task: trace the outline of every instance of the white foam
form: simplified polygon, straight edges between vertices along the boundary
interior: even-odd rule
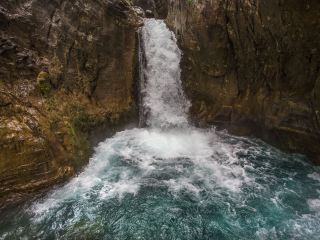
[[[169,191],[173,193],[173,195],[177,195],[175,194],[182,192],[180,191],[185,191],[197,197],[199,197],[199,194],[203,189],[195,185],[190,181],[191,179],[183,177],[181,178],[175,179],[171,179],[167,181],[165,181],[165,183],[168,187]]]
[[[315,172],[311,174],[308,174],[308,177],[312,179],[320,182],[320,173]]]
[[[140,187],[136,180],[138,179],[125,179],[112,183],[106,184],[103,189],[102,188],[99,194],[100,199],[107,199],[117,197],[118,197],[121,201],[125,194],[131,194],[136,195]]]
[[[309,207],[311,211],[319,212],[320,214],[320,199],[309,199],[308,202]]]
[[[96,148],[96,152],[87,168],[78,176],[63,187],[53,192],[43,201],[34,204],[33,211],[39,216],[47,213],[51,209],[55,208],[64,202],[72,200],[85,201],[94,193],[100,199],[118,198],[120,200],[127,194],[136,195],[143,186],[148,184],[149,178],[153,178],[153,174],[159,174],[163,171],[170,171],[175,173],[167,180],[158,180],[157,184],[167,186],[169,191],[175,195],[183,191],[198,197],[201,191],[213,192],[218,188],[223,188],[232,192],[240,192],[243,184],[252,181],[247,175],[244,167],[241,167],[239,160],[232,151],[233,147],[221,141],[214,131],[205,131],[194,129],[184,130],[174,129],[165,131],[154,129],[133,129],[118,133],[112,138],[108,139]]]
[[[277,231],[276,233],[275,227],[274,227],[270,229],[262,228],[256,232],[256,237],[257,235],[258,239],[262,240],[266,240],[271,239],[275,240],[280,239],[277,236]]]
[[[190,105],[183,93],[180,78],[180,65],[181,54],[173,33],[168,29],[163,21],[150,19],[145,21],[145,26],[142,32],[144,47],[148,66],[144,69],[146,76],[144,106],[150,113],[148,117],[150,129],[135,129],[119,132],[113,137],[99,144],[86,169],[79,175],[63,187],[51,193],[44,201],[34,204],[33,209],[37,216],[42,216],[65,202],[75,201],[81,205],[90,205],[90,198],[94,197],[102,201],[117,197],[120,201],[128,194],[137,195],[140,189],[149,184],[166,186],[169,192],[176,195],[182,192],[187,192],[198,198],[202,191],[214,193],[218,189],[222,188],[226,191],[238,193],[241,189],[242,185],[251,181],[237,156],[240,146],[225,143],[213,130],[199,130],[188,125],[187,114]],[[166,179],[159,179],[155,177],[164,173]]]

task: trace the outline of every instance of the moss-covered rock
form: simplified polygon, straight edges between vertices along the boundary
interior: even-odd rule
[[[105,1],[101,0],[93,1],[77,0],[71,1],[49,0],[22,1],[5,1],[1,3],[0,56],[0,197],[0,208],[27,198],[40,191],[65,180],[74,174],[86,164],[96,142],[102,140],[113,132],[116,127],[129,121],[135,116],[134,89],[134,69],[136,57],[136,29],[143,23],[139,9],[133,7],[130,1],[125,0]]]
[[[37,86],[40,91],[42,95],[47,96],[49,95],[52,89],[52,86],[50,80],[50,76],[48,72],[42,71],[38,74],[37,81]]]

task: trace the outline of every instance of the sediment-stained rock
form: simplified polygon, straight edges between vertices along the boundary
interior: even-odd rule
[[[90,140],[92,132],[98,129],[106,133],[98,135],[103,138],[116,126],[127,123],[135,117],[134,84],[136,57],[136,29],[143,24],[142,18],[143,12],[125,0],[106,1],[100,0],[89,1],[79,0],[22,0],[20,1],[1,1],[0,6],[0,202],[0,208],[19,202],[48,187],[65,180],[79,170],[88,161],[92,148]]]

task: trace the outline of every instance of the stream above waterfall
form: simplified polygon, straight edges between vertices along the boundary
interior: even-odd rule
[[[146,119],[146,127],[127,130],[118,133],[102,142],[97,146],[88,166],[77,176],[64,185],[53,190],[44,197],[7,211],[0,220],[0,239],[191,239],[317,239],[320,235],[320,168],[312,165],[303,156],[286,154],[258,139],[232,136],[225,131],[218,131],[213,128],[199,129],[191,125],[188,120],[188,112],[190,104],[183,91],[180,75],[181,52],[177,45],[177,40],[162,20],[147,19],[141,31],[141,44],[144,51],[145,63],[140,72],[144,75],[141,87],[143,115]]]

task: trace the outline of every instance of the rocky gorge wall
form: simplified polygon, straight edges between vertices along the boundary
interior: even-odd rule
[[[164,19],[167,17],[168,13],[168,6],[169,0],[132,0],[133,4],[136,6],[140,7],[145,11],[146,15],[146,17],[151,17],[159,19]],[[149,11],[149,15],[148,13]]]
[[[178,36],[184,55],[182,64],[184,85],[187,93],[192,102],[191,114],[194,121],[201,126],[214,124],[228,129],[236,134],[257,136],[282,149],[292,152],[305,153],[316,163],[320,164],[320,118],[320,2],[315,0],[302,1],[298,0],[241,0],[237,1],[221,0],[170,0],[168,8],[168,23]]]
[[[126,0],[105,1],[101,0],[86,1],[82,0],[20,0],[16,1],[1,1],[0,6],[0,208],[19,202],[48,187],[63,181],[74,175],[88,160],[94,143],[99,140],[94,138],[104,137],[116,127],[130,122],[136,117],[136,108],[134,98],[134,85],[136,58],[136,30],[142,23],[142,12]]]
[[[229,129],[232,133],[257,136],[276,146],[289,151],[308,154],[316,163],[320,163],[320,119],[320,45],[320,4],[315,0],[300,1],[296,0],[241,0],[237,1],[221,0],[114,0],[110,1],[98,0],[23,0],[11,1],[5,0],[0,3],[0,209],[28,198],[38,192],[73,176],[87,163],[94,144],[118,127],[135,121],[137,113],[135,98],[135,91],[137,64],[137,46],[136,29],[142,25],[143,12],[134,5],[150,10],[156,18],[166,18],[167,23],[176,33],[183,51],[182,76],[185,89],[192,103],[191,114],[192,120],[200,126],[214,125]]]

